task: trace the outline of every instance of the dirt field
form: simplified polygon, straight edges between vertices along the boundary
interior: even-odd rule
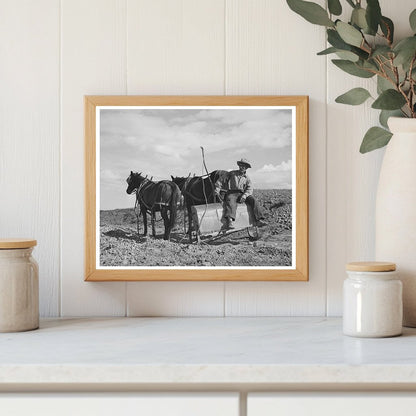
[[[100,265],[105,266],[178,266],[222,267],[237,266],[290,266],[292,261],[292,203],[290,190],[255,190],[254,194],[264,209],[267,225],[259,229],[260,233],[259,239],[255,241],[250,239],[246,230],[239,231],[210,242],[203,240],[201,244],[189,244],[188,237],[184,232],[183,209],[180,210],[177,223],[172,232],[170,241],[163,240],[163,221],[157,221],[156,226],[157,237],[137,235],[136,218],[133,208],[107,211],[100,211]],[[148,230],[151,235],[150,218],[148,224]],[[141,234],[143,231],[142,218],[140,225]],[[156,219],[161,220],[158,212]],[[135,199],[132,195],[132,207]]]

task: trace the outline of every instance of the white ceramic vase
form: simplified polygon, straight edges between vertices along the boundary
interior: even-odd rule
[[[403,317],[405,326],[416,327],[416,119],[391,117],[388,122],[389,127],[393,135],[386,149],[381,169],[377,195],[376,208],[376,260],[396,262],[399,276],[403,283]]]

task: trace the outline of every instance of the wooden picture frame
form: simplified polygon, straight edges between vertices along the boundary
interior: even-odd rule
[[[85,196],[86,200],[85,281],[308,281],[308,96],[85,96]],[[151,264],[154,260],[137,260],[148,254],[156,243],[160,249],[158,261],[166,260],[164,249],[172,244],[175,250],[198,252],[211,244],[194,245],[178,237],[173,242],[151,237],[144,238],[136,234],[132,218],[136,198],[130,195],[131,207],[125,207],[126,191],[128,174],[146,165],[148,177],[159,171],[157,181],[178,175],[171,166],[182,167],[193,163],[197,158],[202,167],[201,145],[204,149],[211,169],[237,169],[235,160],[248,157],[254,168],[246,173],[254,172],[254,196],[273,195],[278,199],[287,186],[285,195],[290,195],[290,201],[277,203],[275,198],[263,201],[262,210],[268,205],[270,218],[265,232],[255,235],[268,236],[253,242],[246,236],[240,238],[236,232],[231,243],[216,243],[216,264],[196,260],[193,266],[184,262],[174,266]],[[223,253],[241,249],[245,259],[252,255],[253,265],[221,264]],[[283,203],[286,207],[291,229],[273,228],[282,217],[280,210]],[[278,253],[281,264],[267,264],[274,261],[270,254],[264,266],[254,265],[268,251]],[[289,182],[265,182],[278,173],[287,177]],[[284,253],[283,244],[290,256],[288,265],[281,260],[280,253]],[[173,155],[174,142],[182,149]],[[227,156],[230,164],[226,166],[223,157]],[[155,145],[161,137],[165,137],[160,145]],[[280,235],[282,239],[281,247],[277,241]],[[229,146],[225,137],[231,137]],[[186,261],[193,257],[187,253]],[[181,256],[175,254],[175,261]],[[172,159],[179,161],[174,165]],[[259,178],[264,178],[264,185]]]

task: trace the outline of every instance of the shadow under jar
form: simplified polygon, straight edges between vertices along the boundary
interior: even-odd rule
[[[17,239],[0,239],[0,332],[15,332],[31,330],[39,328],[39,290],[38,265],[31,255],[34,247],[36,244],[36,240]]]

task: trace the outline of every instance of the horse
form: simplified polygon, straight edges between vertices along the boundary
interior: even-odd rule
[[[207,175],[201,176],[175,177],[171,176],[173,182],[177,184],[182,193],[187,210],[188,216],[188,222],[189,228],[188,230],[190,243],[192,240],[192,214],[191,207],[194,205],[202,205],[210,203],[218,202],[219,198],[215,194],[215,184],[219,179],[221,183],[225,183],[226,179],[228,176],[228,172],[223,170],[215,170]]]
[[[147,236],[147,213],[151,214],[153,236],[155,237],[154,219],[156,211],[160,211],[164,222],[165,231],[164,232],[164,240],[169,240],[171,231],[175,224],[177,216],[177,211],[181,196],[180,190],[176,184],[168,180],[164,180],[155,182],[145,177],[140,173],[132,171],[126,181],[128,185],[126,190],[127,194],[132,194],[135,190],[136,194],[136,205],[138,205],[143,218],[144,232],[143,236]],[[139,224],[139,213],[137,219]],[[139,235],[139,226],[138,233]]]

